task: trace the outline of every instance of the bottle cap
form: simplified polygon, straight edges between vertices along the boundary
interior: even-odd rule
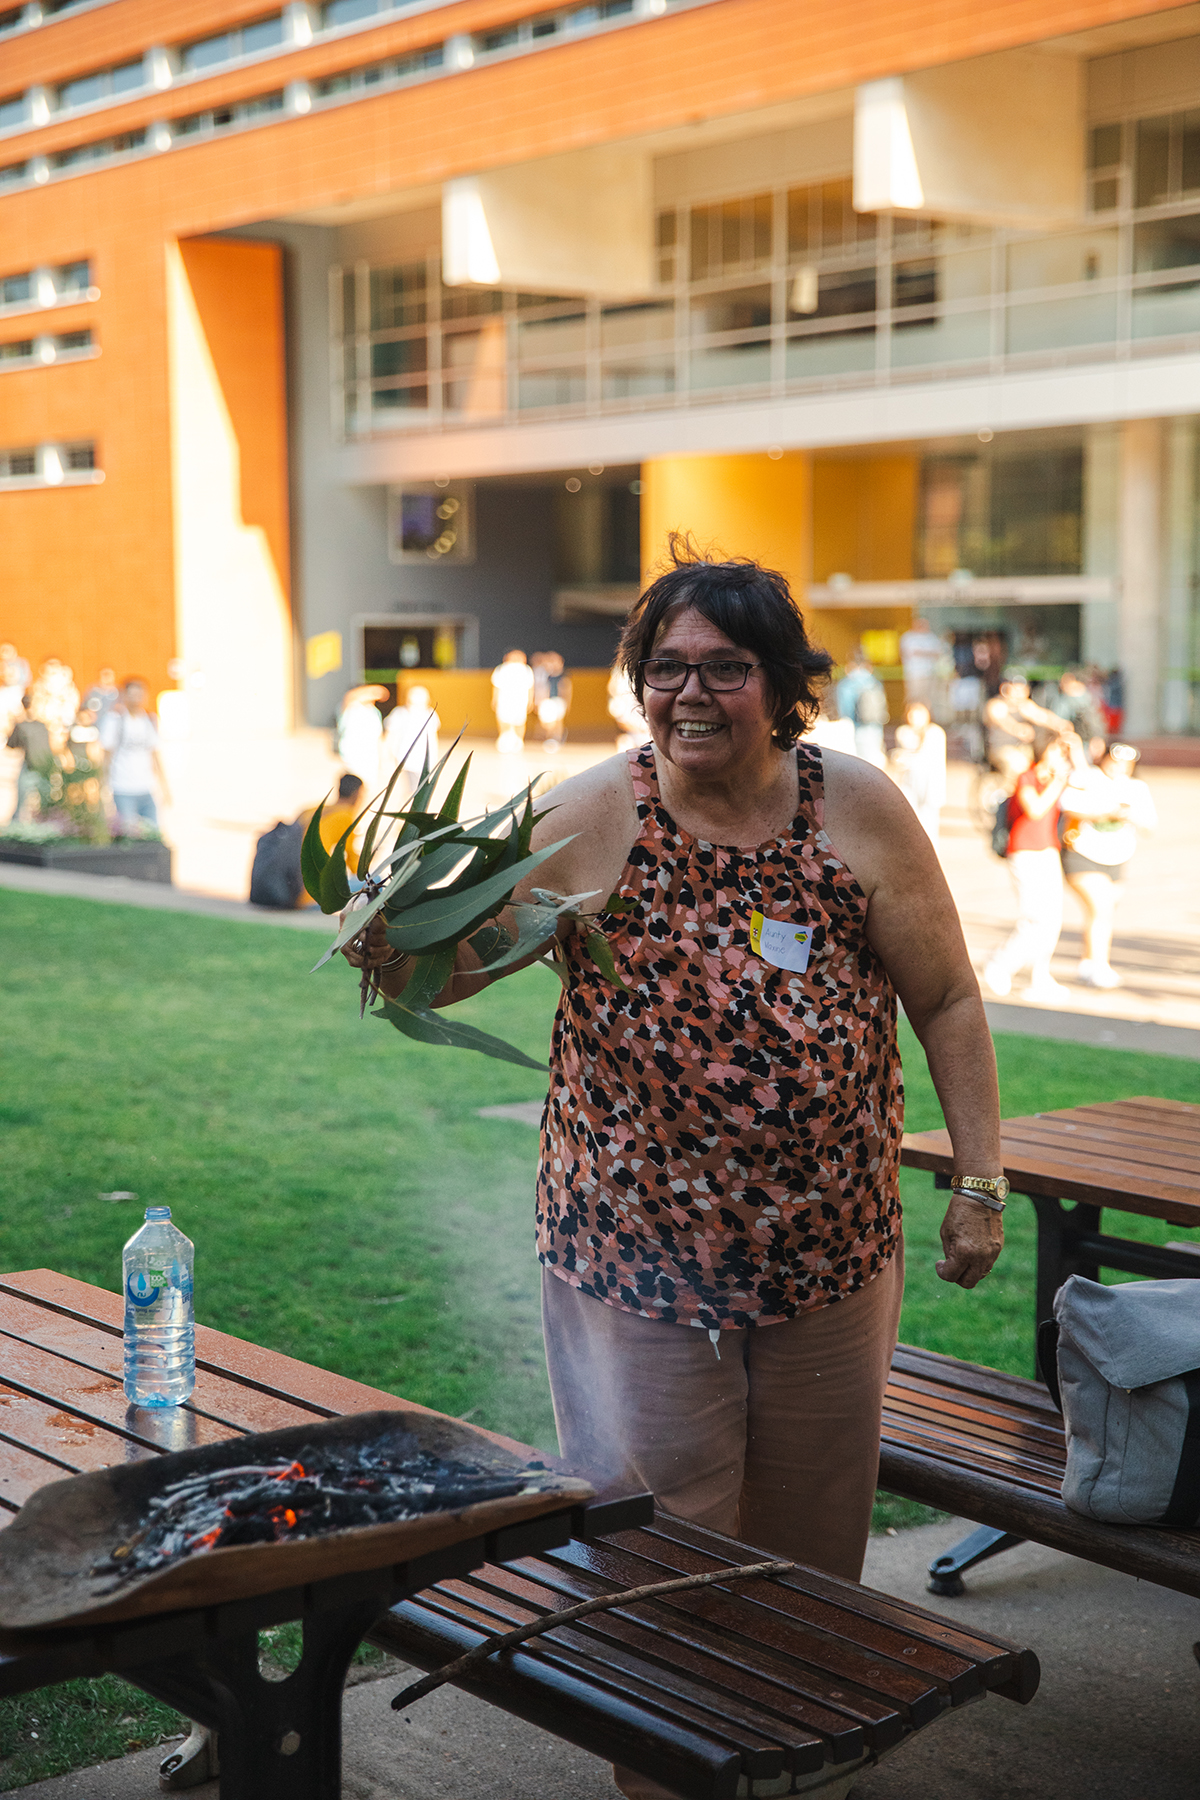
[[[170,1208],[165,1206],[154,1206],[145,1208],[145,1221],[169,1220],[171,1216]]]

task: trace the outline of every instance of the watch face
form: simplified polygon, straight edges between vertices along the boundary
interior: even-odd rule
[[[1002,1200],[1006,1200],[1010,1192],[1010,1182],[1003,1174],[995,1180],[994,1189],[996,1198]]]

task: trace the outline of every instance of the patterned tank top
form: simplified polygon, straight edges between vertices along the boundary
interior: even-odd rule
[[[865,934],[866,897],[824,832],[822,754],[803,744],[796,750],[801,804],[789,834],[751,849],[708,844],[681,831],[663,807],[652,748],[629,752],[640,829],[617,891],[625,907],[598,916],[628,995],[603,978],[576,935],[563,944],[568,976],[555,1023],[538,1188],[539,1260],[574,1287],[627,1312],[712,1329],[763,1326],[848,1296],[871,1281],[893,1256],[901,1228],[897,1184],[903,1106],[894,991]],[[767,932],[752,942],[753,915],[810,929],[806,968],[777,967]],[[803,950],[788,949],[781,960],[803,962]]]

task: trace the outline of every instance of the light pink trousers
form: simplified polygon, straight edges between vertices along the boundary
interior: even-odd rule
[[[663,1510],[777,1554],[856,1581],[861,1576],[878,1470],[882,1401],[898,1330],[903,1284],[903,1246],[881,1274],[851,1297],[767,1327],[721,1331],[717,1346],[703,1329],[640,1317],[596,1300],[543,1268],[542,1322],[561,1453],[568,1461],[609,1478],[623,1477],[652,1491]]]

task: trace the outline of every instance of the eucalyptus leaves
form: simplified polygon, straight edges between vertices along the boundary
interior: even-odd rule
[[[493,812],[461,824],[459,818],[471,757],[466,757],[443,803],[434,811],[436,788],[455,746],[430,770],[427,765],[407,807],[389,810],[399,768],[382,795],[358,816],[329,853],[319,837],[323,806],[317,808],[303,841],[300,864],[305,888],[326,914],[350,910],[342,929],[316,969],[349,943],[364,951],[372,920],[382,912],[388,941],[400,957],[412,958],[411,974],[401,996],[393,1001],[380,992],[377,972],[363,968],[360,1009],[377,998],[375,1013],[412,1039],[431,1044],[468,1048],[523,1066],[542,1068],[517,1048],[475,1027],[453,1021],[431,1004],[452,975],[459,946],[467,941],[489,973],[499,973],[555,941],[560,918],[577,920],[584,929],[589,953],[605,977],[621,989],[608,943],[578,908],[594,894],[559,895],[535,888],[533,903],[512,906],[516,938],[498,920],[518,883],[572,840],[567,836],[535,852],[530,848],[534,826],[533,783]],[[373,808],[351,885],[346,849],[357,827]],[[553,954],[538,958],[566,979]],[[378,844],[394,845],[372,866]]]

